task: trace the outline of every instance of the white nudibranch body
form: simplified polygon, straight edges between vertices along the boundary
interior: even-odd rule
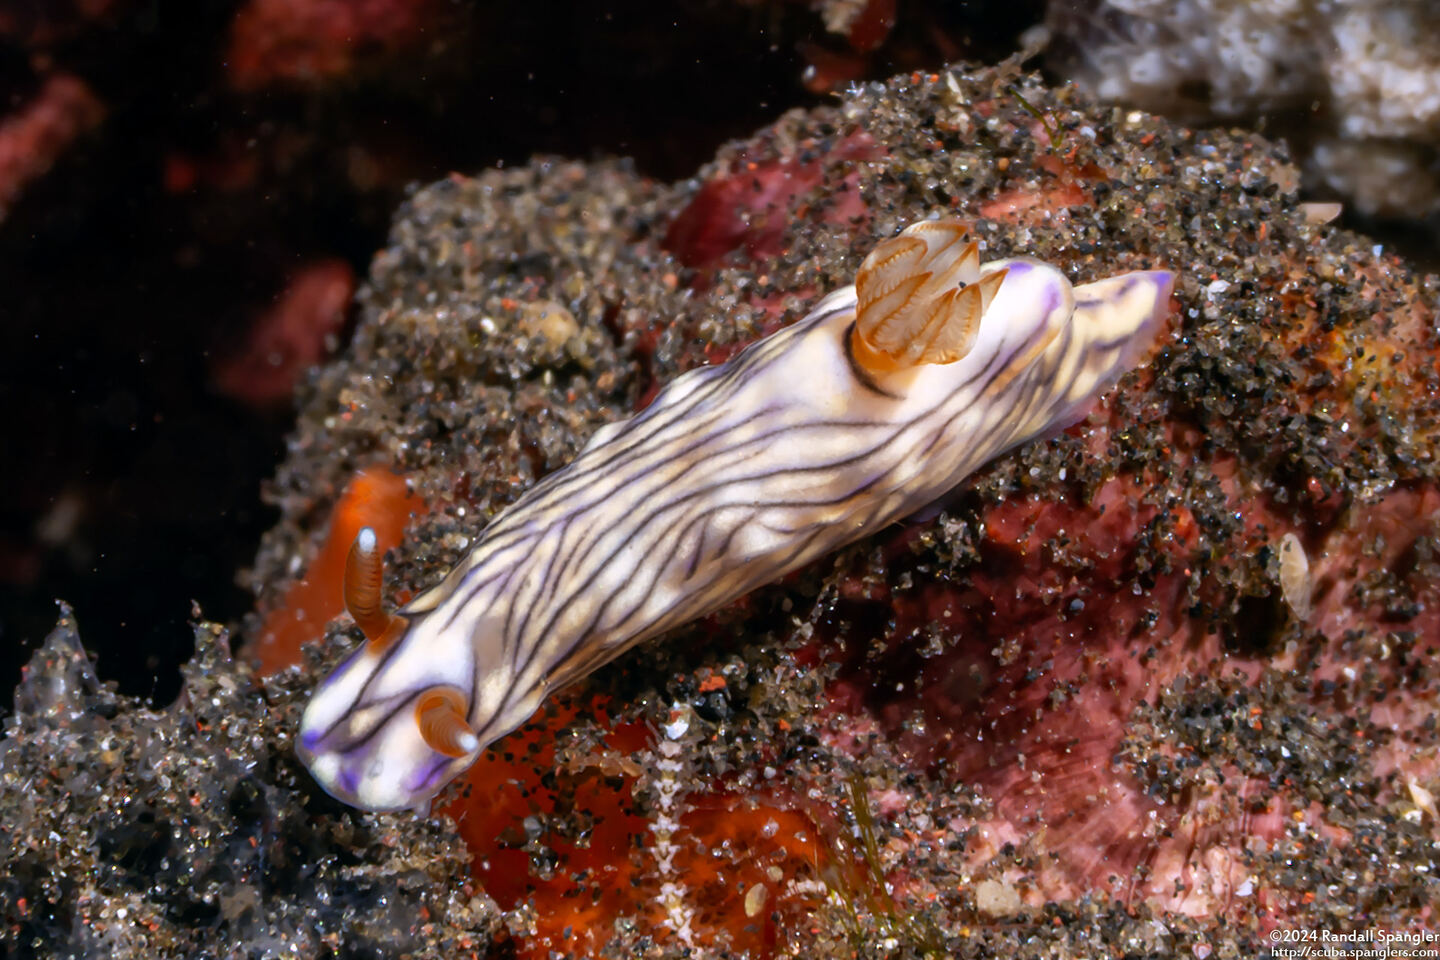
[[[356,543],[346,599],[370,639],[318,688],[302,719],[298,751],[322,787],[343,802],[374,810],[421,807],[485,747],[527,719],[548,693],[582,677],[634,645],[697,617],[935,502],[982,464],[1016,445],[1076,421],[1096,394],[1136,362],[1166,313],[1174,277],[1161,271],[1131,273],[1074,288],[1055,267],[1025,258],[979,264],[976,244],[960,244],[965,229],[950,221],[924,221],[878,246],[862,265],[856,284],[823,297],[804,319],[752,345],[726,364],[693,370],[673,380],[639,415],[601,428],[571,464],[542,481],[487,525],[468,555],[444,580],[390,619],[377,612],[379,560]]]

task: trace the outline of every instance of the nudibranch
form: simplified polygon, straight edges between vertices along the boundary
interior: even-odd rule
[[[1062,428],[1083,416],[1092,398],[1138,360],[1167,311],[1174,277],[1163,271],[1134,272],[1075,287],[1053,266],[1025,257],[980,263],[978,246],[957,221],[919,221],[876,247],[862,262],[854,285],[825,295],[805,318],[753,344],[728,362],[677,376],[639,415],[600,428],[571,464],[544,479],[486,526],[465,558],[437,585],[395,614],[380,609],[380,555],[373,534],[363,530],[352,548],[345,585],[346,605],[368,639],[319,686],[302,717],[297,750],[317,781],[338,800],[369,810],[421,809],[487,745],[522,724],[549,693],[597,669],[637,643],[679,626],[937,501],[983,463],[1014,446]]]

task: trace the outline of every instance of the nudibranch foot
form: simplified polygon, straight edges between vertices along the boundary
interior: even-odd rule
[[[1148,347],[1168,308],[1172,275],[1159,271],[1135,273],[1076,287],[1054,266],[1023,257],[983,263],[958,222],[936,221],[913,225],[866,256],[855,285],[830,292],[805,318],[749,346],[726,364],[692,370],[669,383],[633,419],[603,427],[569,465],[542,480],[487,525],[463,560],[440,582],[393,615],[380,612],[381,560],[372,533],[357,538],[344,592],[368,640],[321,684],[302,717],[297,750],[320,784],[337,799],[372,811],[421,807],[493,741],[519,726],[548,695],[642,642],[709,612],[939,500],[989,459],[1074,421]]]

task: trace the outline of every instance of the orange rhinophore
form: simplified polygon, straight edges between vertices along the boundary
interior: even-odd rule
[[[348,484],[334,507],[327,536],[302,577],[289,587],[280,605],[267,614],[261,635],[251,651],[263,673],[275,673],[300,662],[300,645],[317,640],[326,623],[346,610],[344,582],[349,552],[361,528],[370,527],[375,533],[377,555],[399,544],[411,513],[419,508],[419,501],[408,492],[405,478],[378,464],[361,470]]]
[[[461,757],[476,751],[479,745],[474,733],[465,721],[465,698],[458,689],[451,687],[437,687],[431,689],[418,700],[416,706],[416,720],[422,738],[431,749],[448,757]]]
[[[381,596],[383,581],[383,551],[379,549],[378,539],[374,529],[367,526],[359,531],[348,553],[344,577],[344,598],[346,608],[377,653],[381,651],[405,630],[404,618],[382,611]]]

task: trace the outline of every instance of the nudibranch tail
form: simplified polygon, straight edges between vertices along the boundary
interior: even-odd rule
[[[1004,279],[1003,269],[981,277],[978,243],[961,244],[968,228],[955,220],[922,221],[876,246],[861,264],[856,277],[856,319],[851,350],[857,362],[869,372],[878,375],[922,364],[948,364],[963,358],[970,350],[979,331],[981,319]]]
[[[364,526],[357,535],[347,557],[343,589],[346,608],[367,639],[377,651],[392,642],[404,630],[405,620],[382,610],[383,558],[374,529]]]
[[[1054,385],[1056,396],[1051,408],[1044,413],[1049,430],[1062,429],[1086,415],[1098,394],[1134,365],[1150,346],[1168,310],[1175,277],[1167,271],[1137,271],[1074,287],[1075,308],[1063,336],[1052,345],[1039,369],[1041,377]]]

